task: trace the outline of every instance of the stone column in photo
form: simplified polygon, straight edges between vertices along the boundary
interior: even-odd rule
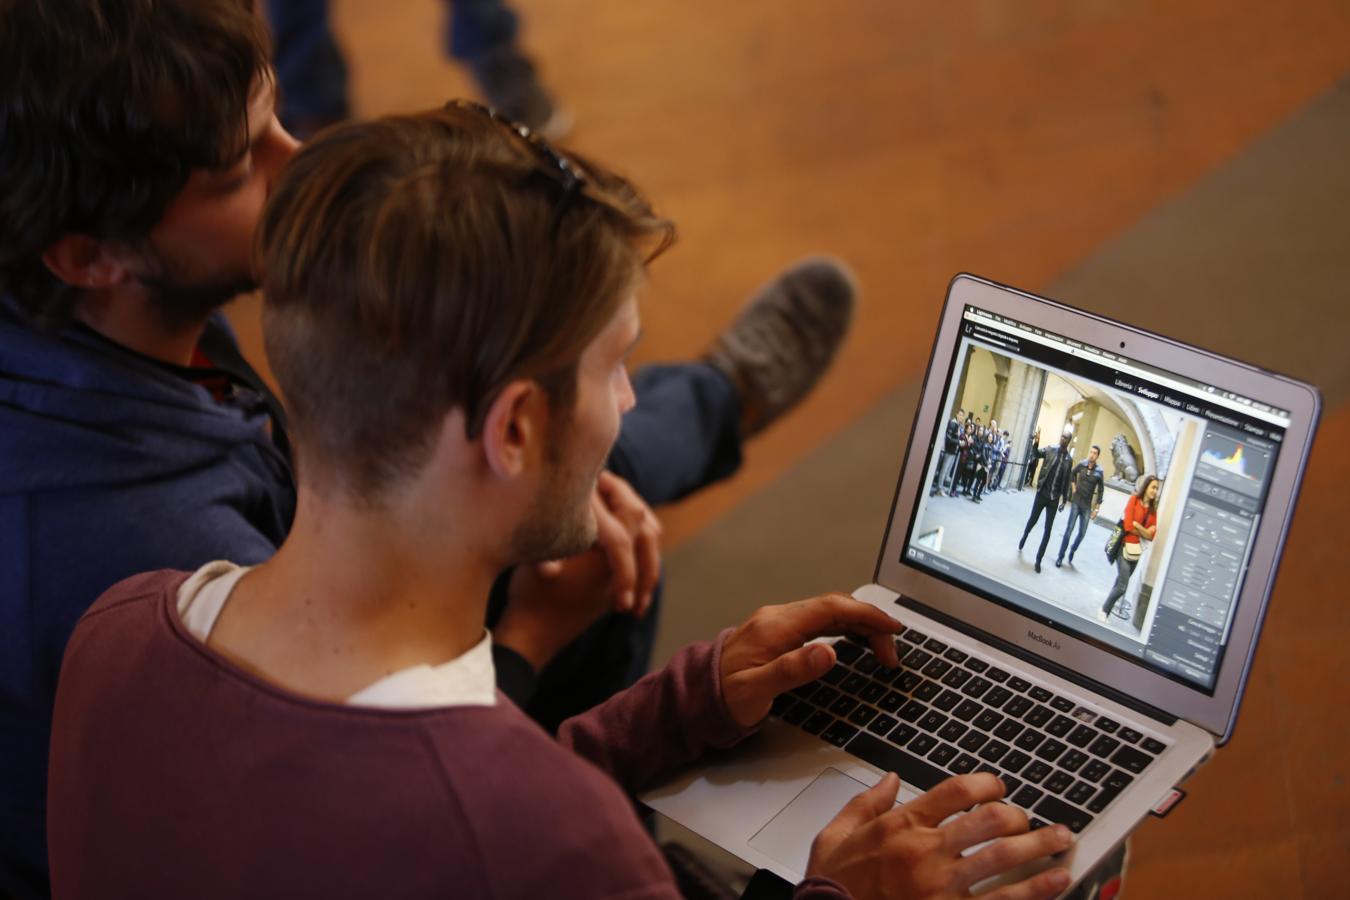
[[[1026,462],[1028,441],[1038,417],[1047,377],[1046,370],[1013,360],[1010,364],[1006,382],[1004,387],[999,418],[1002,428],[1009,432],[1012,446],[1010,454],[1010,471],[1013,464]],[[1025,468],[1019,466],[1015,469],[1019,478],[1025,480]]]

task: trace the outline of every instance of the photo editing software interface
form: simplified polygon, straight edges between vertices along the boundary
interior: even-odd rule
[[[1082,636],[1200,691],[1213,693],[1289,413],[1259,402],[974,307],[964,308],[960,336],[947,378],[942,410],[928,446],[925,484],[909,522],[902,562],[996,602]],[[1110,559],[1105,548],[1131,500],[1142,510],[1141,490],[1152,497],[1152,537]]]

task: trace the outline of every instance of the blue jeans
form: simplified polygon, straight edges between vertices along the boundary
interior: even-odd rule
[[[1067,549],[1071,557],[1077,550],[1085,535],[1089,519],[1089,509],[1070,502],[1068,519],[1057,558],[1060,562],[1064,559]],[[1069,546],[1070,536],[1074,529],[1076,522],[1078,526],[1078,535],[1073,541],[1071,550]]]
[[[328,0],[266,0],[266,13],[272,29],[274,44],[273,61],[284,104],[283,121],[290,125],[299,122],[334,121],[347,118],[350,112],[348,93],[348,68],[330,26]],[[491,50],[514,45],[519,25],[517,16],[503,0],[455,0],[450,6],[444,30],[443,46],[448,54],[460,61],[471,60]]]
[[[1102,612],[1109,616],[1112,612],[1115,605],[1126,593],[1132,575],[1140,559],[1127,560],[1122,546],[1121,551],[1116,560],[1117,572],[1117,577],[1102,608]]]

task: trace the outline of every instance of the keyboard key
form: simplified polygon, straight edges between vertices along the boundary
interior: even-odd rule
[[[984,695],[983,700],[986,705],[996,709],[1002,707],[1004,703],[1014,696],[1006,687],[996,686],[990,690]]]
[[[1108,733],[1114,733],[1121,726],[1115,721],[1100,715],[1093,724],[1099,729]]]
[[[1057,795],[1062,793],[1071,786],[1074,780],[1073,777],[1061,771],[1055,770],[1044,782],[1044,786],[1047,791]]]
[[[902,746],[906,744],[918,734],[918,730],[914,726],[901,722],[890,732],[886,736],[887,739],[898,746]]]
[[[992,667],[984,673],[986,678],[993,682],[1002,683],[1009,679],[1010,673],[996,667]]]
[[[879,660],[870,652],[865,652],[859,659],[854,662],[852,666],[854,670],[863,674],[870,674],[876,670],[880,665]]]
[[[911,700],[900,709],[897,714],[900,719],[909,722],[917,722],[927,711],[927,707],[916,700]]]
[[[1067,736],[1067,742],[1076,747],[1083,748],[1087,747],[1093,740],[1097,736],[1097,732],[1085,725],[1080,724]]]
[[[1114,764],[1136,774],[1141,772],[1153,761],[1153,757],[1137,749],[1127,746],[1122,746],[1109,760]]]
[[[944,654],[945,658],[955,663],[959,664],[965,662],[969,655],[955,648],[950,648]]]
[[[868,706],[860,705],[850,714],[848,718],[851,723],[860,726],[865,726],[875,718],[877,714],[876,710]]]
[[[1155,755],[1162,753],[1166,748],[1165,744],[1153,738],[1146,738],[1141,745],[1144,750]]]
[[[989,664],[985,661],[977,658],[971,658],[966,661],[965,667],[976,673],[983,673],[989,668]]]
[[[974,753],[979,750],[988,739],[987,735],[977,731],[972,730],[959,740],[958,745],[961,749]]]
[[[1032,726],[1038,728],[1043,727],[1053,716],[1052,712],[1048,707],[1037,705],[1023,717],[1023,721]]]
[[[955,747],[945,743],[941,743],[928,755],[928,759],[938,765],[946,766],[957,756],[958,752]]]
[[[858,694],[859,699],[866,703],[876,703],[888,693],[888,689],[886,685],[875,682],[871,682],[864,687]]]
[[[1092,816],[1085,812],[1055,797],[1047,796],[1039,801],[1034,808],[1035,813],[1048,821],[1063,824],[1076,834],[1080,832],[1092,821]]]
[[[913,738],[907,746],[908,749],[921,756],[925,755],[935,747],[937,746],[938,742],[934,737],[928,734],[921,733]]]
[[[1090,758],[1084,753],[1078,750],[1070,750],[1059,759],[1058,764],[1062,769],[1071,772],[1077,772]]]
[[[1021,780],[1007,773],[1000,773],[998,777],[1004,782],[1005,790],[1005,799],[1010,797],[1024,784]]]
[[[952,664],[944,659],[933,659],[922,670],[923,674],[929,678],[938,679],[947,673],[951,668]]]
[[[867,762],[883,770],[896,772],[903,781],[921,791],[929,790],[947,777],[947,773],[914,755],[863,732],[847,745],[850,752]]]
[[[913,629],[907,629],[902,635],[903,640],[911,643],[918,644],[924,643],[927,639],[926,635]]]
[[[836,664],[821,678],[821,681],[833,685],[837,685],[851,673],[844,665]]]
[[[995,740],[987,743],[979,750],[978,755],[980,758],[992,763],[998,763],[999,761],[1009,749],[1008,745]]]
[[[977,699],[987,691],[993,684],[986,679],[977,676],[969,680],[961,690],[966,695]]]
[[[1010,742],[1016,738],[1023,730],[1026,727],[1021,723],[1009,718],[1005,720],[994,729],[993,734],[1000,739],[1006,741]]]
[[[917,723],[921,729],[931,733],[937,731],[943,724],[947,722],[949,717],[943,713],[933,710],[929,710]]]
[[[1049,762],[1053,762],[1066,750],[1066,745],[1054,739],[1048,739],[1039,746],[1035,752],[1036,756]]]
[[[1024,693],[1032,687],[1030,682],[1022,678],[1015,676],[1010,676],[1006,684],[1009,689],[1019,693]]]
[[[1082,806],[1087,804],[1093,796],[1096,791],[1095,787],[1082,781],[1077,781],[1064,796],[1069,801],[1078,805]]]
[[[1024,779],[1029,782],[1038,784],[1053,771],[1052,767],[1040,761],[1033,761],[1031,764],[1025,767],[1021,774]]]
[[[876,670],[871,673],[872,678],[874,682],[879,683],[889,684],[895,680],[903,671],[901,668],[897,668],[879,665]]]
[[[812,734],[819,734],[833,721],[833,717],[823,711],[817,710],[809,716],[802,726],[802,729]]]
[[[851,663],[864,653],[863,648],[853,643],[845,641],[839,641],[833,645],[836,655],[838,661],[846,665]]]
[[[936,638],[929,638],[924,644],[925,649],[940,654],[948,649],[948,645]]]
[[[782,717],[785,722],[797,726],[801,726],[812,713],[815,712],[814,707],[805,702],[797,702]]]
[[[885,714],[880,714],[867,727],[868,730],[880,736],[885,736],[897,723],[897,719]]]
[[[822,738],[835,746],[842,747],[859,732],[857,728],[845,722],[836,720],[821,734]]]
[[[985,708],[975,719],[972,724],[976,727],[986,731],[993,731],[1004,718],[1001,714]]]
[[[839,686],[842,691],[851,695],[855,695],[871,682],[863,675],[853,671],[846,676]]]
[[[906,671],[895,680],[894,687],[903,692],[907,693],[911,692],[922,683],[923,679],[920,674],[910,671]]]
[[[1102,777],[1111,771],[1110,766],[1100,760],[1093,760],[1089,761],[1080,774],[1085,779],[1091,782],[1096,783],[1101,781]]]
[[[1044,827],[1048,827],[1049,823],[1035,816],[1029,816],[1029,831],[1034,831]]]
[[[962,668],[954,668],[942,678],[943,684],[955,688],[960,688],[971,676],[971,672]]]
[[[1128,727],[1122,727],[1116,736],[1126,743],[1133,744],[1137,743],[1142,739],[1143,735],[1138,731]]]
[[[977,703],[968,699],[962,701],[953,712],[953,715],[963,721],[969,722],[978,714],[982,711],[982,707]]]
[[[1002,707],[1003,710],[1007,715],[1020,718],[1028,711],[1033,708],[1034,704],[1030,699],[1024,696],[1016,696]]]
[[[1099,813],[1105,810],[1109,803],[1115,799],[1120,793],[1120,789],[1108,787],[1104,786],[1086,805],[1087,809],[1094,813]]]
[[[933,658],[931,654],[919,648],[916,648],[903,658],[903,664],[905,668],[919,670]]]
[[[1015,804],[1025,809],[1029,809],[1044,795],[1043,791],[1029,784],[1025,784],[1020,788],[1018,792],[1011,797],[1011,801]]]
[[[840,695],[839,691],[833,687],[822,685],[809,698],[812,703],[820,707],[827,707],[835,701]]]
[[[950,712],[961,700],[961,695],[947,688],[934,700],[932,701],[934,706],[946,712]]]
[[[854,698],[846,696],[841,696],[832,703],[829,708],[830,712],[837,716],[847,716],[857,706],[857,702]]]
[[[1033,751],[1045,740],[1045,736],[1039,732],[1031,730],[1026,730],[1016,737],[1014,745],[1023,750],[1029,751]]]
[[[1118,790],[1122,790],[1129,785],[1133,781],[1133,777],[1119,770],[1113,769],[1108,775],[1104,783],[1108,787]]]
[[[927,702],[931,701],[933,697],[937,696],[941,690],[940,686],[935,682],[926,680],[913,691],[913,696],[918,699]]]
[[[1062,712],[1071,712],[1074,708],[1075,704],[1070,700],[1064,697],[1056,696],[1051,699],[1050,704],[1053,708]]]
[[[1050,691],[1042,687],[1037,686],[1031,688],[1030,695],[1033,699],[1041,703],[1045,703],[1051,700],[1054,696]]]
[[[1106,735],[1100,735],[1088,749],[1094,755],[1100,757],[1107,757],[1120,746],[1120,742]]]
[[[1007,771],[1013,773],[1019,772],[1031,759],[1029,755],[1019,750],[1012,749],[1003,756],[1000,765]]]
[[[971,755],[962,753],[950,764],[949,768],[956,774],[965,774],[973,771],[977,764],[977,760]]]
[[[790,693],[801,699],[807,699],[821,686],[819,682],[807,682],[809,683],[791,689]]]
[[[776,696],[772,704],[770,712],[773,716],[782,717],[796,702],[797,699],[788,694],[781,694]]]
[[[1073,730],[1076,724],[1074,720],[1062,715],[1057,716],[1045,726],[1045,730],[1055,737],[1060,738],[1065,737],[1069,732]]]
[[[896,691],[891,691],[877,703],[879,708],[886,712],[895,712],[907,701],[904,695]]]
[[[958,740],[968,729],[967,725],[956,720],[949,720],[937,733],[940,738],[947,741],[954,742]]]

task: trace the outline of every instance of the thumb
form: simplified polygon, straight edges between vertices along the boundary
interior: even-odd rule
[[[821,831],[817,841],[827,844],[837,844],[854,832],[890,810],[893,806],[901,785],[901,779],[894,772],[887,772],[877,784],[853,797]]]
[[[768,711],[769,706],[777,696],[825,675],[834,664],[834,648],[825,644],[807,644],[783,654],[768,663],[737,673],[737,693],[745,707],[744,723],[758,723]]]

